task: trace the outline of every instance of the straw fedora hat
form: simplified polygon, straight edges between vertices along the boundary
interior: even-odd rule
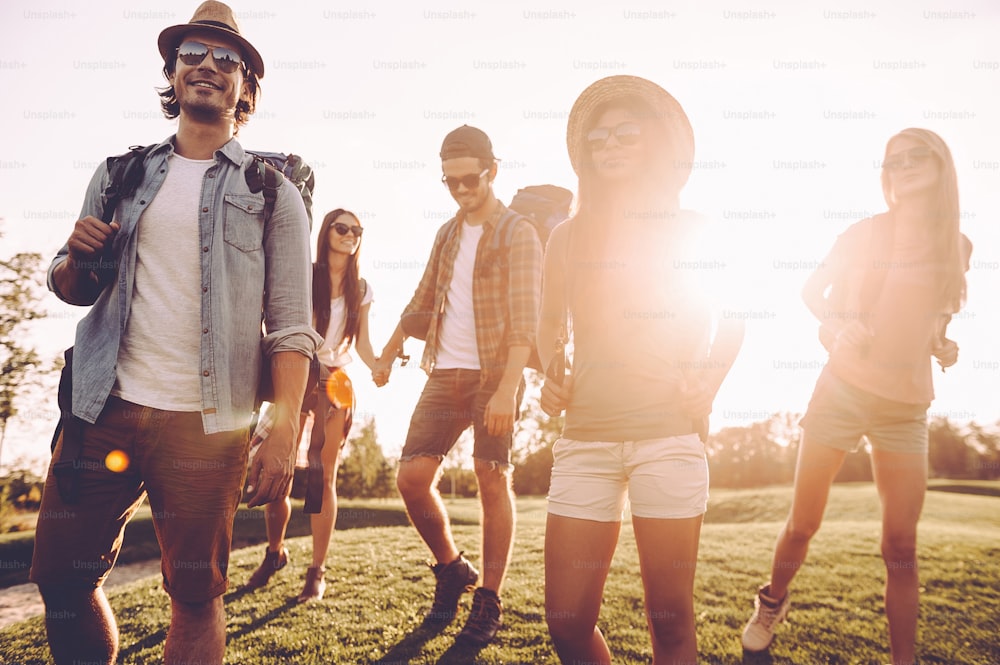
[[[258,51],[242,36],[233,11],[229,6],[216,0],[207,0],[198,7],[189,23],[168,27],[161,32],[158,39],[159,51],[165,62],[180,44],[184,35],[193,30],[205,30],[225,36],[238,42],[244,53],[245,59],[251,71],[260,79],[264,74],[264,63]]]
[[[577,175],[584,168],[588,155],[584,139],[595,110],[607,103],[623,97],[637,97],[643,100],[652,108],[655,118],[663,122],[670,145],[674,152],[673,161],[678,167],[680,186],[688,180],[694,156],[694,142],[693,129],[680,103],[660,86],[644,78],[627,75],[616,75],[601,79],[591,84],[579,95],[570,112],[567,129],[567,145],[572,166]]]

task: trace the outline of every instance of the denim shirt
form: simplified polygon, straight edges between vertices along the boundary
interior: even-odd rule
[[[311,327],[311,269],[308,220],[302,200],[294,185],[286,180],[279,192],[269,223],[264,224],[264,194],[249,192],[243,170],[254,160],[234,138],[215,152],[215,164],[205,173],[200,199],[199,219],[202,286],[202,330],[200,360],[202,420],[205,434],[248,428],[255,405],[262,350],[268,355],[290,350],[311,358],[322,339]],[[114,385],[120,342],[126,332],[135,277],[138,222],[166,178],[168,156],[174,151],[173,136],[156,146],[145,158],[145,175],[134,196],[121,200],[115,216],[121,227],[113,239],[114,254],[122,259],[116,280],[105,288],[77,327],[73,360],[73,414],[92,424],[97,420]],[[106,163],[101,163],[90,182],[80,216],[102,217],[108,174]],[[48,287],[62,300],[53,279],[53,269],[68,258],[68,243],[59,250],[48,271]],[[261,312],[267,336],[261,337]]]

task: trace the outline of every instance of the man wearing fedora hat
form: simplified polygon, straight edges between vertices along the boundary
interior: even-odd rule
[[[171,599],[171,622],[164,649],[165,662],[222,663],[225,646],[225,618],[223,606],[234,516],[242,493],[261,351],[270,356],[278,421],[250,469],[251,507],[283,498],[292,474],[299,417],[309,361],[321,339],[310,327],[309,228],[303,201],[290,181],[282,184],[270,215],[265,218],[263,193],[249,190],[244,172],[255,162],[233,137],[255,109],[265,65],[258,51],[242,35],[230,7],[212,0],[199,6],[190,22],[164,29],[157,40],[169,86],[159,92],[164,116],[178,119],[177,133],[149,149],[142,159],[143,178],[133,193],[122,196],[110,225],[102,221],[110,167],[103,162],[91,179],[80,218],[49,268],[49,288],[64,301],[92,308],[78,325],[72,367],[72,434],[63,428],[45,484],[30,576],[44,597],[49,645],[56,663],[115,663],[119,632],[102,586],[120,551],[125,525],[148,495],[160,548],[163,585]],[[55,464],[68,449],[76,449],[73,492],[60,485]],[[111,280],[100,280],[94,270],[109,247],[120,268]],[[260,337],[262,310],[268,334]]]
[[[427,338],[421,365],[430,375],[411,419],[396,482],[412,522],[437,561],[431,566],[436,578],[434,603],[424,622],[442,627],[454,620],[460,595],[477,584],[479,573],[458,549],[451,532],[448,516],[436,487],[442,460],[470,424],[474,430],[474,464],[482,506],[483,538],[483,585],[475,589],[470,617],[457,639],[481,647],[492,640],[501,624],[500,590],[512,550],[514,517],[510,470],[512,437],[524,385],[523,374],[537,326],[541,282],[541,244],[530,222],[513,214],[493,195],[492,184],[498,168],[489,137],[480,129],[464,125],[446,135],[441,150],[443,181],[459,207],[458,214],[438,231],[425,272],[394,333],[383,350],[374,378],[383,384],[407,334],[413,334],[407,322],[413,319],[424,321],[419,336]],[[499,236],[510,237],[509,247],[499,242]]]

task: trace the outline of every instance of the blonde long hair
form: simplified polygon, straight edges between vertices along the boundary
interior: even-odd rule
[[[966,298],[965,261],[962,255],[959,201],[956,170],[951,152],[942,138],[930,130],[919,128],[907,128],[890,138],[886,145],[885,157],[889,157],[889,149],[898,138],[909,138],[929,148],[939,163],[940,172],[936,191],[932,197],[934,208],[931,215],[939,222],[935,227],[934,244],[937,263],[942,266],[942,294],[945,302],[952,312],[957,312],[964,303]],[[888,171],[883,167],[881,174],[881,182],[885,200],[891,212],[900,204],[892,189]]]

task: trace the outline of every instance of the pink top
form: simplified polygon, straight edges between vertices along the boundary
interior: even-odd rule
[[[948,314],[939,294],[940,275],[944,267],[934,259],[930,246],[909,244],[896,233],[889,258],[873,257],[869,248],[872,241],[872,217],[852,225],[839,237],[826,260],[837,274],[846,274],[846,291],[845,310],[839,314],[845,323],[859,316],[868,323],[873,335],[871,343],[862,348],[840,345],[831,355],[829,367],[838,377],[863,390],[893,401],[915,404],[929,404],[934,398],[931,357],[942,318]],[[871,312],[861,312],[860,292],[865,273],[870,267],[886,270],[884,282]],[[966,239],[963,243],[966,267],[971,246]]]

